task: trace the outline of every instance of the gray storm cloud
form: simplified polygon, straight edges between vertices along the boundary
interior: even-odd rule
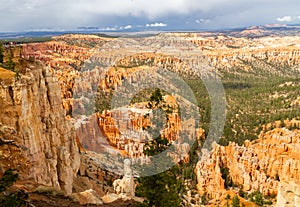
[[[204,23],[206,27],[230,27],[254,24],[275,23],[279,17],[300,15],[299,9],[300,3],[298,0],[289,0],[285,1],[279,0],[254,0],[250,1],[240,0],[211,0],[207,1],[199,0],[167,0],[163,1],[159,0],[91,0],[63,0],[0,0],[0,31],[6,31],[13,30],[17,31],[44,28],[51,28],[70,29],[82,26],[97,26],[102,27],[119,25],[118,26],[141,24],[146,25],[155,22],[162,22],[172,28],[186,28],[195,26],[200,27]],[[199,21],[202,19],[208,20],[204,22]],[[294,21],[300,21],[296,17]],[[178,19],[176,23],[174,19]]]

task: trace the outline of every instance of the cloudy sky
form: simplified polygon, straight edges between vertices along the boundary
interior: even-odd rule
[[[232,28],[246,26],[278,23],[283,24],[300,24],[300,0],[261,0],[192,0],[0,0],[0,32],[15,31],[24,31],[50,29],[64,30],[74,29],[81,27],[96,27],[105,30],[130,30],[137,29],[141,30],[162,29],[166,30],[171,29],[183,30],[186,29],[194,30]]]

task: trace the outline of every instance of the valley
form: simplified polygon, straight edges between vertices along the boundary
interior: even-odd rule
[[[295,31],[283,32],[279,29],[272,32],[264,28],[248,28],[247,30],[232,32],[162,33],[145,37],[115,37],[99,35],[69,34],[54,37],[43,42],[22,43],[3,47],[4,59],[0,66],[0,178],[7,169],[15,169],[19,176],[18,181],[10,190],[22,189],[29,195],[34,206],[47,206],[57,198],[62,205],[133,206],[231,206],[238,200],[242,206],[300,206],[300,70],[300,39]]]

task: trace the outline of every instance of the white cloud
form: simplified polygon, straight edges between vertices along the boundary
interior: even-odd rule
[[[277,18],[277,21],[282,22],[292,22],[298,20],[296,19],[300,19],[300,16],[282,16],[284,17],[279,18],[281,17]]]
[[[107,27],[99,28],[99,30],[104,31],[112,31],[123,30],[127,30],[133,28],[133,26],[132,25],[120,26],[114,25],[116,26],[111,27]]]
[[[290,22],[294,20],[294,18],[290,16],[285,16],[281,18],[277,18],[277,21],[282,22]]]
[[[195,21],[197,24],[206,23],[208,23],[212,21],[209,19],[199,19]]]
[[[131,29],[132,27],[132,25],[128,25],[123,28],[125,29]]]
[[[105,28],[99,28],[99,30],[104,31],[115,31],[118,29],[114,27],[107,27]]]
[[[130,29],[134,26],[131,25],[125,25],[127,26],[122,26],[118,28],[121,30],[126,29],[124,30]]]
[[[164,23],[153,23],[151,24],[147,24],[144,26],[149,27],[165,27],[168,25]]]

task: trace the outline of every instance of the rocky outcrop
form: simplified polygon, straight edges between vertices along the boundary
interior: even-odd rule
[[[15,135],[11,137],[15,145],[18,146],[27,161],[22,165],[27,165],[26,169],[17,167],[22,180],[32,180],[33,182],[41,185],[50,186],[61,189],[68,195],[72,193],[73,179],[77,174],[80,163],[79,151],[77,147],[75,130],[70,121],[66,120],[66,113],[62,107],[62,103],[58,81],[51,73],[49,68],[39,64],[35,63],[27,66],[26,74],[22,76],[20,80],[14,81],[8,85],[2,82],[0,86],[0,123],[4,126],[11,129]],[[5,151],[2,151],[1,160],[8,157],[13,159],[14,153]],[[3,173],[5,169],[10,168],[1,161],[0,170]]]
[[[51,72],[54,76],[58,78],[61,90],[61,95],[64,107],[70,115],[72,112],[72,102],[73,92],[75,81],[78,76],[84,61],[91,57],[95,50],[95,48],[90,48],[83,44],[71,44],[70,39],[68,36],[63,36],[55,41],[51,41],[43,43],[39,43],[23,44],[21,47],[21,58],[24,58],[33,61],[37,60],[42,61],[45,65],[49,66]],[[87,41],[86,39],[79,38],[77,39],[82,40]],[[89,36],[83,36],[88,39]]]
[[[124,163],[124,177],[121,179],[119,179],[115,180],[113,184],[116,194],[123,194],[128,197],[132,199],[135,195],[135,184],[133,174],[133,172],[131,168],[131,161],[129,160],[125,160]]]
[[[41,60],[49,65],[53,68],[57,68],[68,65],[72,64],[75,66],[80,66],[81,62],[89,58],[94,51],[94,49],[82,47],[74,45],[70,45],[65,42],[61,41],[51,41],[47,42],[41,43],[36,43],[26,44],[22,45],[22,58],[29,59],[33,58],[37,60]]]
[[[3,174],[4,170],[8,168],[13,169],[17,169],[22,172],[25,172],[29,170],[30,166],[30,162],[28,158],[27,159],[26,154],[24,150],[24,146],[23,146],[19,144],[14,140],[19,140],[21,139],[17,132],[15,128],[4,125],[1,122],[0,125],[0,174]]]
[[[249,192],[259,190],[266,195],[276,195],[281,188],[280,186],[283,182],[287,183],[294,182],[299,188],[300,174],[299,168],[300,166],[300,156],[299,152],[300,146],[300,131],[298,130],[291,131],[285,128],[279,128],[261,134],[258,140],[252,142],[246,141],[244,146],[239,146],[235,143],[231,143],[225,147],[215,144],[213,151],[203,155],[197,165],[195,172],[197,176],[198,184],[197,186],[199,194],[208,193],[213,198],[219,197],[226,192],[224,174],[222,178],[222,169],[228,168],[229,172],[228,177],[236,186],[241,186],[243,190]]]

